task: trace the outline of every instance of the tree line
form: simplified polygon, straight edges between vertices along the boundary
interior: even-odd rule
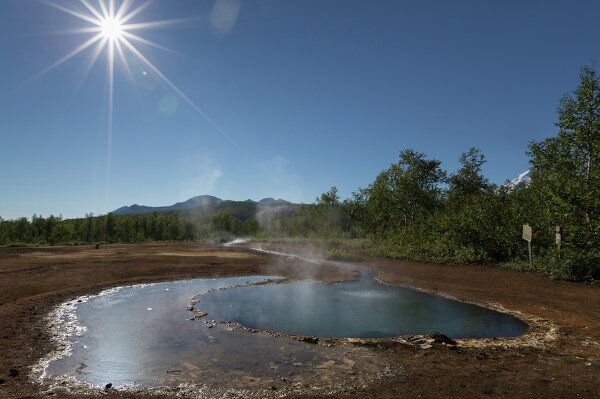
[[[69,219],[54,216],[44,217],[35,215],[30,219],[23,217],[16,220],[6,221],[0,220],[0,245],[51,244],[77,244],[107,242],[109,243],[116,242],[128,243],[145,241],[184,240],[193,238],[193,228],[192,224],[183,220],[174,214],[154,214],[134,216],[116,216],[109,214],[96,217],[92,214],[87,214],[85,218]]]
[[[530,143],[527,152],[531,166],[531,181],[515,185],[494,185],[483,175],[482,168],[486,161],[485,155],[477,148],[471,148],[459,156],[460,168],[452,173],[443,169],[440,161],[412,149],[401,150],[398,160],[376,176],[372,183],[341,201],[336,186],[319,196],[313,204],[294,207],[292,211],[267,213],[269,217],[230,210],[202,218],[180,213],[158,213],[130,216],[105,215],[96,217],[89,213],[85,218],[64,220],[54,216],[0,220],[0,245],[112,242],[177,241],[237,236],[333,238],[356,251],[373,255],[415,260],[463,264],[503,264],[527,270],[531,269],[527,262],[527,246],[521,237],[522,225],[529,224],[533,229],[534,270],[559,278],[592,281],[600,281],[600,81],[594,68],[584,67],[581,71],[579,84],[575,91],[561,100],[558,107],[557,134],[542,141]],[[556,245],[557,227],[561,235],[561,246]]]
[[[483,175],[482,168],[486,161],[484,154],[477,148],[471,148],[459,156],[460,167],[454,174],[443,170],[439,160],[429,158],[423,153],[408,149],[401,152],[398,161],[380,173],[370,185],[353,193],[350,198],[341,201],[335,187],[318,198],[313,206],[304,206],[292,217],[274,219],[269,225],[270,229],[280,234],[310,237],[343,237],[360,239],[359,249],[369,254],[414,260],[466,264],[504,264],[528,270],[526,242],[522,238],[522,225],[529,224],[533,230],[534,270],[559,278],[593,281],[600,281],[600,84],[596,70],[587,66],[581,70],[579,87],[561,100],[558,107],[557,135],[541,141],[530,143],[527,152],[531,166],[530,181],[515,185],[494,185]],[[556,241],[557,229],[561,235],[560,247]]]

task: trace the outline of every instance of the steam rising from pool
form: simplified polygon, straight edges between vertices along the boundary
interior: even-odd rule
[[[208,313],[208,318],[237,323],[250,328],[302,336],[345,338],[380,338],[412,335],[431,334],[439,331],[452,338],[477,338],[510,337],[522,335],[527,329],[527,324],[512,316],[474,305],[460,302],[406,288],[381,284],[374,279],[373,273],[364,271],[358,281],[328,284],[316,281],[303,281],[284,284],[254,285],[208,292],[198,297],[197,308]]]
[[[109,382],[118,388],[185,387],[199,397],[216,397],[223,389],[258,390],[264,396],[272,395],[274,385],[278,395],[308,388],[317,392],[334,392],[352,384],[362,386],[373,380],[392,373],[393,366],[363,347],[313,345],[280,335],[276,339],[267,332],[287,333],[294,336],[345,337],[391,337],[408,334],[426,334],[439,331],[451,337],[477,337],[518,336],[528,328],[526,324],[509,315],[409,289],[379,284],[371,273],[357,265],[329,262],[341,267],[361,271],[359,280],[329,284],[313,280],[309,270],[304,277],[308,280],[262,284],[281,277],[275,276],[257,276],[206,280],[202,279],[131,286],[107,290],[96,296],[81,297],[60,306],[51,315],[52,330],[59,349],[40,361],[32,372],[41,379],[50,378],[70,386],[102,387]],[[316,248],[299,254],[258,247],[253,250],[276,255],[271,261],[294,267],[310,264],[310,271],[323,261]],[[196,298],[195,310],[209,312],[201,321],[193,321],[195,313],[188,310],[191,298]],[[234,322],[261,332],[251,333],[218,322]],[[246,243],[245,238],[226,243],[228,247]]]
[[[381,359],[373,359],[371,353],[364,348],[320,347],[286,338],[275,339],[267,334],[254,334],[230,329],[217,323],[192,321],[193,315],[188,309],[190,299],[200,293],[220,291],[224,288],[235,290],[246,286],[281,279],[276,276],[254,276],[206,280],[202,279],[122,287],[105,291],[98,295],[77,298],[62,305],[50,315],[59,350],[50,354],[35,366],[33,372],[35,377],[47,381],[56,381],[56,387],[78,389],[102,388],[109,383],[119,389],[137,390],[158,387],[169,387],[180,393],[192,387],[193,397],[220,397],[226,392],[248,398],[247,390],[272,394],[272,387],[276,385],[278,394],[302,390],[309,386],[317,391],[336,389],[346,386],[351,382],[360,385],[391,371],[388,363]]]

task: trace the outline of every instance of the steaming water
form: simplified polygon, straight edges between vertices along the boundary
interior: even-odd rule
[[[70,303],[57,325],[77,322],[74,330],[82,333],[63,337],[68,344],[68,355],[51,362],[46,370],[46,377],[61,378],[101,386],[109,382],[116,386],[152,387],[194,383],[220,387],[247,389],[252,387],[267,389],[302,384],[315,388],[347,385],[351,381],[364,381],[388,371],[388,363],[365,348],[339,346],[327,347],[313,345],[282,337],[274,338],[266,334],[227,329],[219,324],[213,326],[202,321],[190,321],[193,314],[187,308],[190,298],[197,296],[196,308],[209,312],[207,320],[232,321],[256,329],[310,336],[333,337],[379,337],[440,332],[452,337],[477,337],[518,336],[526,330],[526,324],[511,316],[475,306],[412,290],[378,283],[370,272],[363,272],[359,281],[331,284],[310,281],[255,285],[278,276],[260,276],[207,280],[201,279],[125,287]]]
[[[284,332],[298,335],[342,338],[346,337],[375,338],[441,332],[453,338],[506,337],[519,336],[525,332],[527,325],[515,317],[470,304],[466,304],[410,289],[381,284],[374,279],[371,273],[364,272],[359,281],[347,283],[326,284],[314,281],[303,281],[295,283],[240,287],[212,292],[200,296],[196,307],[208,312],[210,318],[234,322],[256,329]]]
[[[191,321],[192,314],[187,308],[190,298],[209,289],[249,283],[255,283],[278,278],[271,276],[246,277],[208,280],[200,279],[177,282],[125,287],[88,298],[79,303],[75,299],[73,313],[65,312],[60,323],[70,323],[75,319],[82,334],[66,337],[71,353],[67,356],[52,361],[46,370],[46,377],[78,381],[100,387],[111,382],[117,389],[124,386],[143,387],[174,386],[184,383],[193,383],[222,388],[261,388],[271,390],[272,386],[283,388],[298,384],[307,384],[313,387],[339,385],[351,380],[374,377],[383,371],[387,365],[383,360],[373,358],[371,353],[363,348],[329,348],[312,345],[285,338],[276,339],[264,334],[252,334],[241,331],[230,331],[219,325],[210,328],[203,321]]]

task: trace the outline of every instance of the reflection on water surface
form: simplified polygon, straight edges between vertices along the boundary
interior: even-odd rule
[[[519,336],[525,332],[527,325],[515,317],[478,306],[460,302],[406,288],[381,284],[374,279],[372,273],[364,272],[360,280],[346,283],[326,284],[314,281],[303,281],[290,284],[277,284],[241,287],[207,293],[198,298],[197,308],[208,312],[209,318],[234,322],[256,329],[284,332],[298,335],[342,338],[346,337],[377,338],[440,332],[453,338],[478,338]]]
[[[196,308],[208,312],[207,319],[236,322],[252,328],[302,335],[328,337],[385,337],[409,334],[427,334],[439,331],[452,337],[518,336],[526,330],[526,324],[509,315],[404,288],[379,284],[369,272],[363,272],[360,280],[346,283],[326,284],[313,281],[254,285],[278,277],[259,276],[206,280],[202,279],[126,287],[109,291],[78,304],[74,311],[80,325],[87,329],[82,335],[68,337],[73,349],[70,355],[51,362],[46,374],[51,377],[66,376],[101,387],[110,382],[116,387],[131,385],[140,387],[175,386],[185,382],[244,389],[253,388],[276,389],[296,386],[331,387],[348,385],[352,381],[362,384],[388,370],[386,360],[363,347],[313,345],[284,337],[274,338],[266,334],[227,329],[221,324],[212,325],[189,319],[194,315],[186,308],[191,298],[197,296]],[[214,289],[242,285],[219,290]]]
[[[201,279],[178,282],[126,287],[97,296],[77,305],[75,312],[80,325],[86,327],[84,335],[68,338],[72,345],[72,354],[52,362],[47,371],[49,377],[70,376],[78,380],[102,387],[109,382],[118,388],[128,384],[141,387],[172,386],[185,382],[237,388],[282,388],[295,385],[324,386],[342,385],[353,379],[373,377],[385,368],[383,361],[375,359],[370,351],[362,348],[323,347],[283,338],[276,339],[264,334],[251,334],[241,331],[230,331],[219,325],[210,329],[203,322],[189,320],[192,315],[186,308],[191,297],[212,288],[265,281],[278,277],[268,276],[247,277],[206,280]]]

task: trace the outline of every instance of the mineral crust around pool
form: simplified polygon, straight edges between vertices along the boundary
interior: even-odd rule
[[[277,276],[257,276],[207,280],[203,279],[125,287],[105,291],[99,295],[70,302],[60,314],[59,322],[71,326],[63,338],[68,347],[45,369],[47,377],[100,387],[110,383],[115,388],[175,387],[183,383],[237,389],[281,389],[291,391],[307,387],[324,391],[339,390],[350,385],[363,386],[398,369],[367,348],[356,345],[312,345],[321,341],[317,338],[294,340],[291,336],[334,338],[377,338],[424,334],[442,331],[452,338],[511,337],[520,335],[527,330],[527,324],[507,314],[413,290],[379,283],[370,272],[363,271],[359,279],[351,282],[329,283],[307,280],[288,282]],[[259,331],[282,332],[277,339]],[[248,329],[229,328],[233,325],[246,327],[256,333],[248,333]]]
[[[68,331],[62,338],[68,349],[48,356],[55,357],[45,370],[45,379],[63,381],[67,386],[104,388],[109,382],[114,389],[146,389],[156,387],[180,387],[182,383],[190,386],[238,389],[293,391],[308,389],[324,392],[339,390],[351,386],[362,386],[393,372],[394,366],[376,356],[368,348],[335,346],[330,347],[313,345],[286,338],[275,339],[267,334],[254,334],[228,329],[220,325],[209,328],[204,323],[190,320],[190,313],[186,305],[192,296],[219,288],[260,283],[279,278],[275,275],[206,280],[202,279],[125,287],[109,290],[99,295],[81,298],[66,303],[59,314],[60,320],[54,322],[56,326],[69,325],[67,329],[55,328],[55,331]]]

